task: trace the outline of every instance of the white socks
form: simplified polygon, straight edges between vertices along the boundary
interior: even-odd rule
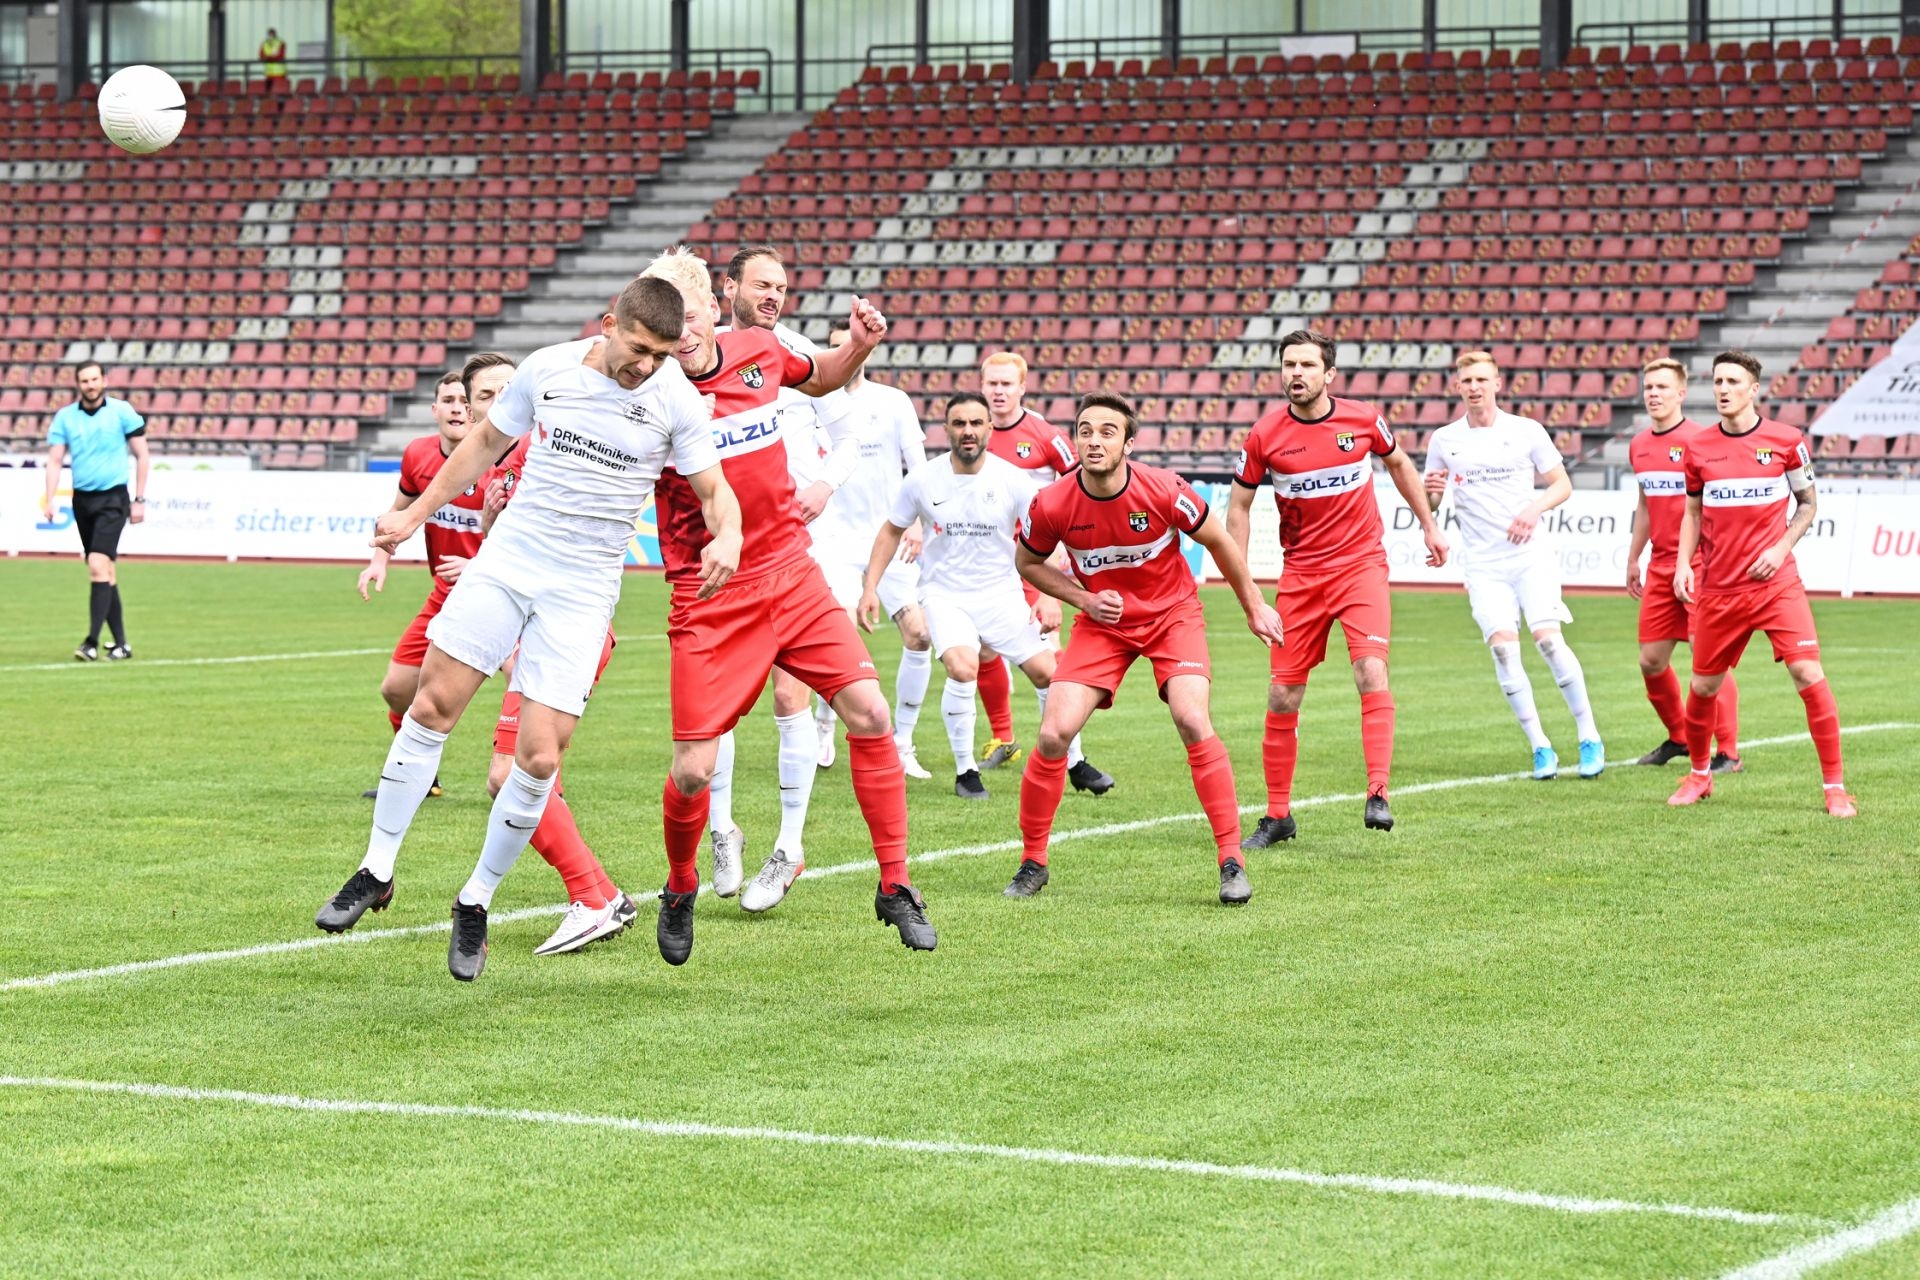
[[[1530,681],[1522,665],[1520,646],[1516,643],[1500,643],[1490,645],[1500,686],[1532,748],[1537,749],[1551,746],[1542,729]]]
[[[516,763],[511,768],[496,797],[489,816],[484,844],[478,865],[457,898],[461,903],[489,908],[495,891],[526,847],[544,812],[554,785],[554,777],[538,778],[526,772]]]
[[[424,728],[407,713],[393,737],[387,758],[382,768],[367,853],[361,865],[383,882],[392,881],[399,847],[416,812],[426,797],[439,768],[447,734]]]
[[[818,740],[811,713],[806,709],[789,716],[775,716],[779,742],[777,763],[781,812],[780,830],[775,847],[797,859],[803,854],[803,833],[814,779],[817,769]]]
[[[735,739],[731,729],[717,740],[717,756],[709,787],[709,830],[724,835],[735,827],[731,806],[735,757]]]
[[[1067,767],[1070,769],[1084,759],[1080,735],[1076,734],[1068,745],[1067,758]],[[1036,694],[1039,707],[1041,724],[1044,724],[1049,692],[1048,688],[1036,688]]]
[[[962,682],[950,678],[945,681],[942,697],[942,712],[957,776],[978,769],[974,751],[977,681]]]
[[[1548,666],[1576,723],[1579,739],[1583,741],[1597,741],[1600,735],[1590,705],[1582,667],[1573,651],[1557,633],[1536,640],[1536,648]]]
[[[895,730],[894,736],[897,749],[908,752],[913,751],[913,735],[930,682],[932,653],[930,648],[923,650],[904,649],[896,676],[896,691],[894,713]]]

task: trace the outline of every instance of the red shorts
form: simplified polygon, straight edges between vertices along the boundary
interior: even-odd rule
[[[1152,630],[1122,634],[1082,617],[1075,619],[1067,645],[1060,655],[1052,680],[1083,684],[1106,692],[1100,706],[1108,707],[1134,659],[1145,656],[1152,665],[1156,686],[1164,701],[1166,683],[1176,675],[1196,675],[1210,680],[1211,675],[1203,612],[1196,599],[1190,606],[1173,609]]]
[[[450,593],[452,584],[435,576],[433,587],[418,613],[403,633],[395,648],[391,660],[394,664],[417,668],[422,666],[430,642],[426,634],[428,624],[437,615]]]
[[[1802,583],[1797,579],[1783,588],[1764,586],[1755,589],[1701,596],[1695,601],[1691,659],[1695,675],[1721,675],[1737,665],[1754,631],[1766,632],[1776,661],[1819,658],[1819,646],[1813,617]]]
[[[1643,644],[1665,641],[1690,641],[1693,630],[1693,609],[1675,595],[1673,583],[1675,565],[1650,563],[1646,571],[1638,618],[1638,641]]]
[[[753,707],[776,664],[828,700],[858,681],[877,679],[877,670],[844,608],[836,601],[817,562],[805,556],[791,566],[741,582],[729,582],[712,600],[697,600],[697,583],[674,587],[668,622],[673,740],[708,741],[727,732]]]
[[[504,695],[493,739],[495,754],[514,755],[516,750],[522,694],[511,690]],[[617,641],[613,631],[609,629],[604,640],[603,649],[594,676],[595,686],[611,660]]]
[[[1272,682],[1285,685],[1305,685],[1310,671],[1325,659],[1331,627],[1337,618],[1344,632],[1350,661],[1366,657],[1388,658],[1391,629],[1391,601],[1386,563],[1378,562],[1326,574],[1292,576],[1283,571],[1274,602],[1284,628],[1285,643],[1270,650]]]

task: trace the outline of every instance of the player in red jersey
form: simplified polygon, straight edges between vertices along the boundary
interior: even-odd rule
[[[1284,558],[1275,600],[1291,643],[1273,648],[1263,747],[1269,808],[1240,847],[1252,852],[1297,835],[1289,802],[1298,754],[1298,720],[1309,674],[1325,657],[1328,635],[1336,618],[1341,623],[1361,706],[1361,735],[1367,775],[1364,827],[1386,831],[1394,827],[1387,796],[1394,741],[1395,705],[1387,680],[1392,610],[1383,529],[1374,492],[1372,458],[1378,456],[1422,527],[1430,566],[1444,565],[1449,549],[1426,499],[1422,477],[1373,405],[1330,395],[1336,347],[1331,337],[1305,329],[1284,334],[1278,342],[1289,403],[1258,420],[1240,454],[1225,527],[1244,558],[1248,549],[1252,503],[1259,485],[1272,477]]]
[[[438,613],[461,570],[479,548],[483,495],[477,486],[456,496],[429,519],[423,530],[432,582],[426,599],[396,645],[380,687],[392,730],[396,733],[415,694],[428,645],[426,626]],[[417,438],[404,449],[396,496],[390,511],[402,510],[421,494],[471,427],[461,370],[450,370],[441,376],[431,407],[438,433]],[[377,548],[358,577],[357,588],[364,601],[370,599],[369,590],[383,592],[390,561],[389,552]],[[438,777],[430,785],[429,796],[443,794]],[[363,792],[363,798],[376,798],[376,788]]]
[[[991,429],[987,452],[1023,470],[1062,476],[1077,467],[1073,444],[1066,434],[1023,405],[1028,370],[1023,356],[1006,350],[989,355],[981,364],[981,393],[986,400]],[[980,768],[988,771],[1021,758],[1012,719],[1010,666],[1002,659],[989,659],[980,665],[977,688],[990,725],[990,740],[980,752]],[[1068,778],[1076,790],[1102,796],[1114,786],[1114,779],[1082,756],[1077,740],[1069,751]],[[1028,606],[1037,605],[1038,593],[1030,586],[1022,585]],[[1057,635],[1047,632],[1049,643],[1057,646]]]
[[[1136,430],[1135,410],[1123,396],[1095,392],[1082,397],[1074,431],[1079,471],[1052,483],[1034,498],[1023,520],[1015,562],[1028,583],[1081,611],[1052,678],[1042,726],[1024,772],[1019,805],[1023,858],[1005,894],[1029,898],[1048,882],[1048,837],[1065,785],[1066,745],[1098,708],[1109,705],[1131,663],[1145,656],[1187,752],[1195,789],[1216,841],[1222,903],[1244,904],[1252,893],[1239,852],[1240,823],[1231,763],[1209,717],[1210,665],[1203,610],[1178,537],[1184,532],[1208,550],[1240,602],[1252,632],[1270,646],[1283,643],[1280,618],[1265,602],[1241,555],[1203,499],[1176,473],[1129,462]],[[1046,561],[1065,546],[1073,577]]]
[[[1688,443],[1704,428],[1683,413],[1687,379],[1685,366],[1670,357],[1650,361],[1643,369],[1643,400],[1652,425],[1633,437],[1629,450],[1638,496],[1630,544],[1627,584],[1629,596],[1640,601],[1638,627],[1640,665],[1649,701],[1667,730],[1667,739],[1636,762],[1657,767],[1687,755],[1684,705],[1680,683],[1670,664],[1675,645],[1692,634],[1692,610],[1674,594],[1673,573],[1677,558],[1680,527],[1686,504],[1684,464]],[[1716,747],[1711,767],[1715,773],[1740,771],[1737,741],[1737,689],[1730,671],[1717,704]],[[1650,545],[1653,550],[1642,579],[1641,557]]]
[[[1710,746],[1721,686],[1755,631],[1765,631],[1777,661],[1784,662],[1805,706],[1810,735],[1820,762],[1826,811],[1836,818],[1852,818],[1858,810],[1844,786],[1838,710],[1822,669],[1814,621],[1792,551],[1816,519],[1816,494],[1807,439],[1801,430],[1762,417],[1754,406],[1761,372],[1760,362],[1748,353],[1731,349],[1713,358],[1713,389],[1721,423],[1700,433],[1686,451],[1684,473],[1687,496],[1674,572],[1676,596],[1694,605],[1691,696],[1687,709],[1687,733],[1691,770],[1668,803],[1688,806],[1712,794]],[[1793,516],[1785,520],[1789,493],[1793,501]]]
[[[662,957],[676,966],[691,956],[699,844],[708,823],[708,790],[721,739],[757,701],[776,663],[829,701],[845,725],[851,780],[881,868],[875,911],[911,949],[932,950],[938,940],[907,872],[905,775],[892,739],[888,708],[870,657],[809,552],[810,538],[797,504],[775,402],[782,385],[819,395],[843,386],[885,333],[885,319],[862,299],[852,307],[849,343],[811,357],[789,350],[766,328],[714,333],[719,312],[706,263],[684,248],[661,256],[642,275],[675,283],[686,302],[685,330],[675,353],[695,389],[713,400],[713,440],[727,480],[739,495],[744,516],[741,561],[725,593],[705,601],[697,598],[697,558],[707,539],[698,502],[670,471],[657,489],[657,517],[663,562],[672,593],[668,625],[674,747],[671,770],[662,795],[669,878],[661,897],[658,936]]]

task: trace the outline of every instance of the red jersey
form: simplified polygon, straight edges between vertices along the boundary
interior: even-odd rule
[[[714,396],[713,437],[727,482],[737,496],[743,515],[743,551],[732,581],[738,582],[779,570],[809,556],[810,536],[795,502],[787,450],[780,429],[775,401],[782,387],[796,387],[813,376],[813,359],[789,350],[767,329],[731,330],[718,336],[718,365],[709,374],[689,379],[698,393]],[[657,528],[666,577],[670,584],[698,580],[701,553],[711,539],[697,497],[685,479],[670,469],[663,473],[655,489]]]
[[[1687,493],[1684,470],[1688,443],[1707,428],[1685,417],[1664,433],[1650,427],[1635,435],[1630,444],[1630,465],[1649,511],[1651,557],[1648,571],[1662,570],[1670,572],[1677,561],[1679,533],[1685,509]]]
[[[1077,456],[1067,435],[1030,410],[1023,410],[1021,417],[1008,427],[993,427],[988,438],[988,452],[1024,470],[1051,470],[1057,475],[1063,475],[1078,466]]]
[[[429,566],[435,570],[448,557],[472,558],[477,553],[482,541],[481,514],[484,503],[484,485],[475,485],[453,498],[429,516],[423,527]],[[416,498],[425,492],[445,462],[440,436],[436,433],[410,441],[403,453],[398,486],[400,493],[410,498]]]
[[[1123,596],[1127,605],[1121,622],[1110,629],[1124,635],[1161,626],[1171,612],[1198,604],[1194,575],[1182,552],[1178,534],[1194,532],[1206,519],[1209,505],[1176,472],[1131,462],[1121,491],[1108,499],[1088,494],[1077,474],[1054,481],[1035,495],[1021,523],[1021,541],[1033,554],[1045,557],[1064,544],[1074,576],[1089,593],[1112,589]],[[1083,614],[1075,626],[1103,625]]]
[[[1373,490],[1371,457],[1391,455],[1397,444],[1383,417],[1366,402],[1330,397],[1331,407],[1327,415],[1311,421],[1296,418],[1290,405],[1267,414],[1255,424],[1241,453],[1234,475],[1235,483],[1253,489],[1272,476],[1284,559],[1283,572],[1320,575],[1347,571],[1365,565],[1385,565],[1384,532]]]
[[[1684,480],[1687,495],[1701,497],[1700,567],[1696,590],[1700,595],[1727,593],[1763,586],[1778,590],[1799,583],[1798,567],[1790,553],[1779,570],[1766,584],[1755,583],[1746,573],[1761,553],[1777,542],[1784,531],[1793,486],[1804,487],[1811,477],[1811,455],[1805,435],[1796,428],[1762,417],[1753,430],[1735,435],[1721,426],[1703,427],[1685,447]]]

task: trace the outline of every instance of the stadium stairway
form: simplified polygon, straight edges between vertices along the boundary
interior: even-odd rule
[[[605,225],[589,229],[577,246],[560,251],[554,272],[534,280],[524,296],[506,299],[497,321],[477,327],[472,350],[495,349],[518,355],[579,335],[582,325],[599,317],[607,303],[655,254],[674,244],[718,202],[784,144],[806,117],[792,114],[757,114],[715,119],[712,132],[703,139],[689,139],[684,157],[663,168],[659,180],[646,186],[635,201],[613,209]],[[412,437],[432,429],[429,391],[423,380],[415,394],[396,406],[387,423],[370,442],[376,453],[398,451]]]

